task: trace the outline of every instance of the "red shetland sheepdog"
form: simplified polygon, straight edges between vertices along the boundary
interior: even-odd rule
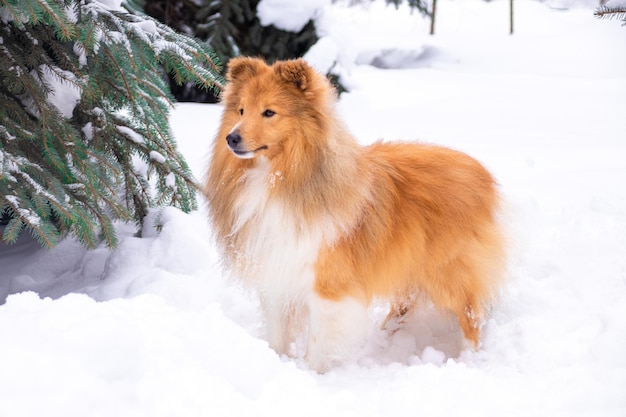
[[[415,293],[426,293],[436,306],[453,311],[466,338],[476,347],[479,341],[479,325],[499,286],[503,264],[502,235],[495,218],[499,199],[494,179],[480,163],[463,153],[440,147],[411,143],[378,143],[365,147],[360,147],[335,114],[336,94],[328,81],[302,60],[282,61],[269,66],[258,58],[237,58],[230,61],[227,76],[229,82],[223,93],[224,112],[214,145],[205,188],[211,217],[228,269],[257,290],[266,316],[268,344],[279,353],[286,353],[297,332],[308,331],[306,360],[310,367],[321,372],[345,358],[365,336],[368,305],[375,299],[391,302],[389,318],[403,315],[414,307]]]

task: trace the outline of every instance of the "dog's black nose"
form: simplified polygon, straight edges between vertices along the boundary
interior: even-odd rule
[[[237,148],[240,143],[242,139],[240,135],[237,133],[231,133],[227,135],[226,139],[229,146],[229,147],[234,148],[232,149]]]

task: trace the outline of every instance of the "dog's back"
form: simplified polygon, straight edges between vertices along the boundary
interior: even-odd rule
[[[366,148],[365,159],[373,178],[371,200],[357,229],[323,250],[318,260],[316,274],[316,289],[322,297],[340,300],[343,296],[392,299],[392,314],[403,314],[410,308],[416,292],[426,292],[437,306],[452,310],[456,315],[467,339],[476,344],[478,340],[478,321],[497,290],[501,278],[504,255],[502,237],[496,219],[498,207],[498,195],[494,179],[482,165],[465,154],[441,147],[403,143],[377,143]]]

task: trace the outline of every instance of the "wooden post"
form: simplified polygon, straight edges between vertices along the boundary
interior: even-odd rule
[[[431,18],[430,35],[434,35],[435,27],[435,20],[436,8],[436,4],[437,0],[432,0],[432,13]]]

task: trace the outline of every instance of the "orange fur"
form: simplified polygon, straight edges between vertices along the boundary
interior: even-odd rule
[[[412,143],[378,143],[365,147],[360,147],[338,119],[334,111],[335,95],[328,81],[301,60],[276,62],[272,67],[257,58],[239,58],[231,60],[227,76],[229,83],[223,94],[224,112],[214,145],[205,188],[214,227],[229,267],[261,290],[261,300],[267,307],[269,327],[273,316],[290,315],[296,310],[309,311],[309,293],[332,304],[349,298],[367,306],[373,299],[390,300],[391,316],[404,314],[413,307],[415,292],[425,292],[437,306],[454,312],[467,339],[477,345],[479,340],[479,323],[498,288],[503,264],[502,238],[495,217],[499,205],[495,181],[483,166],[465,154],[441,147]],[[282,260],[280,244],[306,242],[312,253],[300,259],[297,252]],[[311,275],[312,282],[276,298],[281,288],[304,278],[293,274]],[[273,347],[280,351],[287,351],[285,338],[277,334]],[[285,279],[274,278],[271,269],[281,269],[283,264]],[[292,316],[279,320],[281,326],[288,326]],[[266,287],[259,280],[277,280]],[[232,147],[247,159],[235,156],[228,142]]]

